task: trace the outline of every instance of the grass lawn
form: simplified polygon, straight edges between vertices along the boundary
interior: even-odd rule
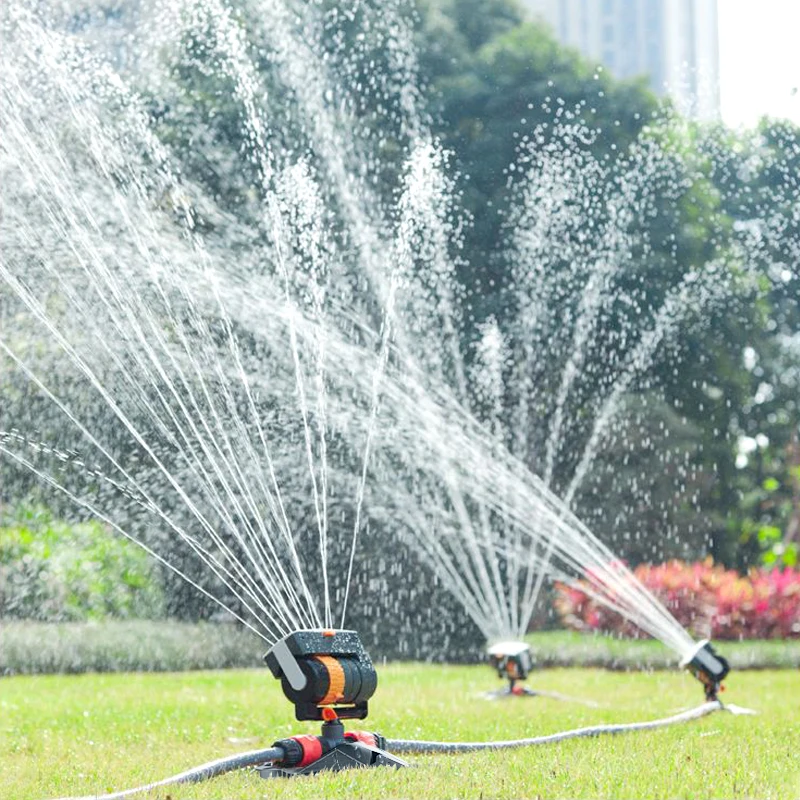
[[[159,798],[403,798],[632,797],[642,798],[721,797],[797,798],[800,794],[800,674],[796,671],[733,672],[725,698],[761,711],[757,718],[718,714],[674,728],[573,741],[527,749],[465,755],[408,757],[414,768],[397,771],[381,769],[283,781],[264,781],[251,772],[234,773],[202,784],[164,789],[150,795]],[[138,785],[225,755],[269,746],[273,740],[296,733],[315,732],[316,725],[297,722],[277,683],[265,669],[221,672],[14,677],[0,678],[0,795],[8,800],[29,800],[96,793]],[[414,664],[391,664],[380,669],[380,685],[369,720],[357,727],[378,730],[388,737],[460,740],[486,740],[538,735],[593,724],[642,720],[664,716],[702,701],[698,682],[680,672],[626,673],[586,669],[558,669],[539,672],[531,685],[597,701],[600,709],[538,697],[489,702],[478,695],[500,684],[484,666],[449,667]]]

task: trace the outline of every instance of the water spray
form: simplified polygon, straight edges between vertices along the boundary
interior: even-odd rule
[[[284,694],[295,707],[295,716],[300,721],[322,721],[321,735],[299,735],[276,741],[273,746],[282,750],[283,756],[258,770],[262,778],[287,777],[360,767],[380,766],[403,767],[408,765],[385,750],[385,740],[380,734],[360,731],[345,732],[341,719],[365,719],[368,713],[368,701],[377,689],[377,673],[357,633],[350,630],[319,629],[295,631],[278,641],[266,655],[265,660],[274,677],[280,680]]]
[[[699,642],[694,650],[681,661],[681,667],[688,669],[704,686],[706,701],[718,701],[718,693],[725,690],[721,683],[730,671],[730,666],[727,660],[716,652],[708,639]]]

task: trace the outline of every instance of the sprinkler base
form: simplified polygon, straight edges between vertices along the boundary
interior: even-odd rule
[[[530,697],[541,696],[539,692],[522,685],[517,685],[487,692],[483,695],[488,699],[500,699],[510,697]]]
[[[515,679],[509,679],[509,684],[505,687],[501,689],[486,692],[483,696],[487,699],[501,699],[511,697],[532,697],[541,696],[541,693],[536,691],[521,684]]]
[[[269,765],[259,769],[259,775],[263,778],[286,778],[316,774],[325,771],[337,772],[347,769],[384,766],[398,768],[408,766],[406,762],[392,755],[381,749],[363,744],[359,742],[346,742],[336,746],[333,750],[307,766],[291,768]]]
[[[274,746],[280,748],[284,754],[282,759],[259,768],[261,778],[292,777],[316,774],[325,771],[341,771],[347,769],[385,766],[397,768],[408,766],[406,762],[384,750],[385,740],[379,734],[363,732],[345,732],[341,722],[333,714],[328,714],[320,736],[309,735],[297,736],[275,742]]]

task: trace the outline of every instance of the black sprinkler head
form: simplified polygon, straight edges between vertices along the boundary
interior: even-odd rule
[[[515,683],[526,679],[533,667],[533,661],[530,646],[523,642],[514,641],[498,642],[488,648],[487,653],[490,664],[497,672],[499,678],[509,680],[509,687],[505,693],[518,694],[526,693],[521,687],[517,687]]]
[[[355,631],[327,629],[293,631],[274,645],[264,658],[273,675],[281,681],[284,694],[295,706],[297,720],[326,720],[332,708],[335,717],[343,719],[363,719],[367,717],[369,699],[377,689],[377,675],[371,660]]]
[[[703,685],[707,701],[717,701],[722,681],[728,674],[730,670],[730,666],[727,660],[715,652],[709,640],[702,640],[692,652],[681,662],[681,666],[689,670]]]

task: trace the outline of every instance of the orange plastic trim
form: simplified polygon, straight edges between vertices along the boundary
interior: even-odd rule
[[[326,668],[329,676],[329,686],[327,694],[319,701],[318,705],[331,705],[343,699],[344,698],[345,680],[344,671],[340,663],[336,658],[331,656],[318,655],[313,657]]]

